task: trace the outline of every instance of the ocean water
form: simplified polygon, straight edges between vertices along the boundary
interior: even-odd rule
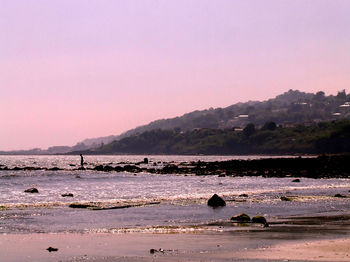
[[[118,232],[132,231],[193,230],[194,227],[206,225],[213,222],[227,220],[233,215],[244,212],[250,215],[264,215],[270,220],[291,216],[314,215],[328,213],[345,213],[350,211],[350,198],[335,198],[335,194],[349,195],[350,184],[348,179],[315,179],[301,178],[301,183],[293,183],[291,178],[233,177],[183,175],[115,172],[100,172],[88,170],[76,170],[80,163],[80,156],[0,156],[0,166],[15,167],[43,167],[48,168],[57,167],[65,170],[53,171],[46,170],[28,171],[0,171],[0,233],[63,232]],[[177,163],[195,161],[219,161],[233,159],[249,159],[261,158],[257,156],[91,156],[85,156],[85,166],[92,168],[97,165],[133,164],[142,161],[144,157],[148,157],[151,163],[140,166],[152,166],[155,162],[159,168],[167,163]],[[68,207],[73,203],[85,203],[101,207],[132,206],[129,208],[103,210],[75,209]],[[212,209],[206,205],[207,200],[215,193],[223,197],[227,202],[227,207]],[[39,190],[39,194],[28,194],[23,190],[34,187]],[[281,196],[293,197],[293,201],[280,201]],[[65,193],[72,193],[75,197],[61,197]],[[247,199],[239,194],[249,194]]]

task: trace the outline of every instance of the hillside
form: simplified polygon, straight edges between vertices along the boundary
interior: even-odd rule
[[[141,126],[126,132],[120,135],[119,139],[136,134],[140,134],[146,131],[158,129],[168,130],[177,128],[183,131],[192,130],[196,128],[204,128],[221,129],[237,127],[245,127],[247,123],[252,123],[256,126],[262,126],[265,122],[272,121],[279,125],[292,125],[304,123],[335,120],[341,118],[346,118],[350,119],[350,104],[345,102],[350,102],[350,93],[348,96],[344,90],[340,92],[335,96],[331,95],[327,96],[321,91],[315,94],[301,92],[297,90],[289,90],[289,91],[274,98],[263,102],[251,101],[244,103],[239,103],[223,108],[218,108],[192,112],[179,117],[154,121],[147,125]]]
[[[142,134],[149,131],[156,130],[163,130],[168,132],[187,133],[199,129],[211,129],[217,132],[221,132],[228,129],[243,129],[249,122],[259,129],[267,122],[274,122],[277,126],[288,127],[292,127],[299,124],[308,125],[313,125],[316,123],[344,119],[350,119],[350,94],[346,94],[345,90],[341,91],[336,95],[332,95],[326,96],[324,92],[320,91],[315,94],[302,92],[295,90],[289,90],[289,91],[266,101],[252,101],[234,104],[225,108],[218,108],[191,112],[179,117],[154,121],[146,125],[135,128],[124,133],[119,136],[109,136],[107,141],[100,138],[93,141],[99,141],[99,146],[103,143],[108,147],[112,139],[116,141],[129,137]],[[98,148],[95,144],[89,148]],[[129,153],[126,151],[120,151],[120,153]],[[194,149],[193,153],[198,152]],[[117,152],[112,150],[111,152]]]
[[[36,148],[31,150],[22,150],[6,152],[0,150],[0,154],[62,154],[74,151],[84,151],[90,149],[98,148],[106,144],[131,136],[154,130],[174,130],[177,132],[185,132],[192,131],[199,128],[218,129],[223,130],[235,128],[235,129],[244,128],[248,123],[252,123],[258,128],[262,127],[266,122],[272,121],[278,126],[294,126],[298,124],[304,124],[309,125],[323,121],[329,121],[343,119],[350,119],[350,94],[346,94],[345,90],[341,91],[336,95],[325,96],[324,92],[321,91],[315,94],[302,92],[295,90],[289,90],[289,91],[266,101],[251,101],[243,103],[237,103],[227,107],[190,112],[182,116],[154,121],[148,124],[128,131],[120,135],[113,135],[102,137],[86,139],[71,147],[67,146],[54,146],[45,150]]]
[[[157,120],[145,125],[127,131],[118,136],[109,136],[83,140],[79,143],[91,148],[99,147],[102,143],[107,144],[114,140],[118,140],[126,137],[152,130],[160,129],[165,130],[174,129],[178,129],[182,131],[188,131],[197,128],[202,128],[223,129],[237,127],[245,127],[247,123],[252,123],[258,127],[263,125],[266,121],[272,121],[279,125],[293,125],[301,123],[328,121],[345,118],[350,119],[350,94],[346,94],[345,90],[341,91],[335,96],[331,95],[327,96],[321,91],[315,94],[302,92],[295,90],[291,90],[269,100],[260,102],[258,101],[251,101],[243,103],[237,103],[225,108],[221,108],[193,111],[182,116],[166,119]]]
[[[308,126],[302,125],[298,125],[294,127],[277,127],[274,122],[267,122],[262,128],[258,129],[252,124],[248,124],[243,130],[221,129],[208,129],[204,128],[183,132],[177,129],[169,130],[163,130],[159,129],[155,130],[147,131],[138,135],[133,135],[100,147],[100,148],[93,150],[77,152],[75,153],[94,154],[307,154],[340,153],[349,152],[350,148],[350,120],[340,120],[342,121],[322,122]]]

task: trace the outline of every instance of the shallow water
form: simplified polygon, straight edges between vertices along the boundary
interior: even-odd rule
[[[138,173],[84,171],[76,170],[80,160],[78,156],[0,156],[0,164],[9,167],[20,167],[31,166],[51,168],[58,167],[66,170],[54,171],[0,171],[0,233],[22,232],[114,232],[120,230],[154,230],[158,226],[164,229],[178,227],[183,231],[185,226],[206,224],[218,220],[227,220],[233,215],[243,212],[253,215],[260,214],[265,215],[271,220],[284,216],[314,214],[328,212],[339,213],[349,211],[350,198],[334,198],[335,193],[349,194],[350,184],[348,179],[315,179],[301,178],[301,183],[293,183],[291,178],[233,177],[158,174]],[[232,156],[149,156],[151,166],[155,161],[159,166],[164,162],[214,161],[239,158]],[[101,164],[115,165],[122,162],[134,163],[142,161],[145,156],[85,156],[86,166],[91,167]],[[105,207],[127,205],[145,205],[124,209],[102,210],[76,209],[68,208],[69,203],[91,203]],[[215,193],[227,199],[227,207],[216,209],[207,207],[206,200]],[[39,194],[28,194],[23,191],[31,187],[38,188]],[[293,196],[293,201],[289,202],[279,200],[281,196]],[[65,193],[73,193],[74,197],[61,197]],[[239,197],[242,193],[248,194],[249,198]],[[155,205],[146,205],[152,202],[161,202]],[[249,157],[238,157],[243,160]]]

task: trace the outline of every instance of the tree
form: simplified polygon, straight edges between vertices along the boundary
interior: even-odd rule
[[[276,127],[277,127],[275,122],[269,121],[270,122],[266,122],[262,128],[262,130],[270,130],[272,131],[276,129]]]
[[[325,93],[322,91],[320,91],[316,93],[315,96],[315,100],[319,101],[323,101],[325,97]]]
[[[255,133],[255,125],[251,123],[247,124],[245,128],[243,130],[243,134],[247,137],[249,137]]]
[[[346,94],[345,89],[343,90],[338,92],[337,97],[338,98],[343,100],[346,99]]]

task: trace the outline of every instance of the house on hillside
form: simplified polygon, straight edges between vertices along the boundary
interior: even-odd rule
[[[350,102],[345,102],[345,103],[339,106],[341,108],[350,108]]]
[[[284,122],[283,127],[286,128],[291,128],[295,126],[294,123],[290,122]]]

